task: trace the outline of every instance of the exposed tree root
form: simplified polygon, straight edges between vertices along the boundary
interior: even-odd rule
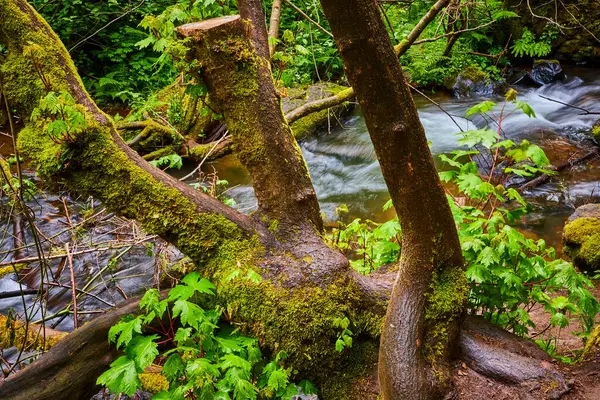
[[[124,315],[138,312],[139,298],[128,301],[118,308],[106,313],[68,335],[33,364],[0,383],[0,398],[8,400],[17,399],[37,400],[46,399],[66,399],[81,398],[85,395],[96,392],[95,381],[118,354],[107,342],[108,329]],[[462,325],[459,338],[459,359],[465,362],[468,367],[481,375],[508,384],[522,386],[526,389],[538,385],[547,394],[547,398],[558,399],[570,390],[571,384],[565,378],[550,362],[549,356],[530,341],[516,336],[491,324],[481,317],[468,317]],[[389,292],[389,285],[374,280],[371,285]],[[375,379],[374,375],[371,379],[368,374],[358,380],[363,383]],[[386,297],[376,289],[373,294]],[[380,313],[386,312],[381,308]],[[378,386],[373,382],[372,387]],[[379,277],[384,282],[388,281]]]
[[[513,384],[530,384],[537,383],[544,387],[549,399],[557,399],[569,391],[571,386],[565,379],[562,373],[556,370],[550,362],[550,357],[533,343],[492,325],[480,317],[470,317],[465,320],[462,326],[459,341],[460,358],[472,369],[482,375],[503,382]]]

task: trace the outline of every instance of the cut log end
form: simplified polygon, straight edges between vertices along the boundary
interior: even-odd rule
[[[239,15],[231,15],[229,16],[220,17],[198,22],[186,24],[179,27],[177,29],[178,34],[183,37],[192,37],[196,36],[200,32],[209,30],[217,27],[221,27],[228,24],[234,24],[241,19]]]

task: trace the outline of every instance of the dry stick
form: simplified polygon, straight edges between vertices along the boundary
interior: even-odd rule
[[[275,51],[276,45],[275,40],[277,39],[279,32],[280,19],[282,7],[282,0],[273,0],[270,19],[268,34],[268,43],[270,56],[272,57]]]
[[[589,152],[583,156],[566,162],[557,166],[552,166],[548,168],[553,171],[560,172],[566,169],[572,168],[572,167],[599,155],[598,150],[594,150]],[[518,190],[521,191],[533,188],[538,186],[547,182],[551,179],[552,175],[547,174],[543,174],[519,186]]]
[[[574,16],[563,2],[562,0],[559,0],[561,4],[570,16],[574,19],[576,23],[592,36],[596,41],[600,42],[600,39],[592,32],[585,26]],[[558,19],[557,16],[556,19]]]
[[[437,107],[451,119],[461,132],[465,132],[462,128],[451,114],[446,111],[441,105],[419,90],[415,87],[409,84],[410,88],[415,91],[426,99]]]
[[[476,27],[463,29],[458,31],[448,33],[431,38],[427,38],[416,41],[412,44],[416,45],[419,45],[424,43],[433,42],[441,39],[447,37],[451,36],[481,29],[491,25],[497,22],[495,19],[484,24],[480,25]]]
[[[139,8],[146,0],[143,0],[134,7],[123,14],[112,20],[102,27],[87,37],[83,39],[78,42],[68,50],[69,54],[71,52],[85,42],[115,22],[129,14]]]
[[[593,112],[581,107],[566,103],[540,94],[538,96],[545,99],[565,106],[583,111],[584,112],[578,115],[600,115],[600,112]]]
[[[204,163],[221,141],[222,141],[228,136],[228,132],[226,132],[214,145],[205,156],[194,170],[187,175],[182,178],[180,178],[181,181],[185,181],[185,180],[190,178],[198,171],[199,171]]]
[[[324,33],[333,38],[333,35],[310,17],[299,8],[295,5],[289,0],[283,0],[291,7],[302,16],[317,27],[320,30]]]
[[[129,248],[135,245],[143,243],[156,238],[156,236],[150,236],[137,241],[132,244],[117,246],[112,246],[101,248],[90,249],[82,250],[69,253],[72,255],[79,255],[88,253],[99,252],[118,249],[123,248]],[[40,257],[28,257],[20,259],[0,263],[0,267],[5,266],[13,265],[21,263],[30,263],[40,261]],[[49,260],[61,258],[65,257],[65,254],[57,254],[53,255],[49,255],[45,257],[45,260]]]
[[[86,295],[92,297],[110,307],[115,307],[115,304],[108,301],[91,292],[82,290],[83,289],[76,288],[75,289],[78,293]],[[73,289],[73,286],[71,286],[54,282],[49,282],[48,285],[56,287],[64,288],[69,289]],[[1,297],[2,293],[0,293],[0,298],[3,298]],[[37,292],[37,289],[33,291]]]
[[[65,249],[67,256],[70,272],[72,295],[74,322],[74,329],[77,329],[78,325],[77,316],[77,296],[76,285],[73,266],[72,257],[70,253],[69,247],[69,243],[65,243]]]

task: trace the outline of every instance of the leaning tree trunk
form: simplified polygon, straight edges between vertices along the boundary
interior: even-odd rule
[[[194,38],[193,50],[190,56],[199,62],[202,69],[202,75],[212,99],[224,113],[226,124],[233,138],[237,156],[251,174],[261,214],[277,227],[277,234],[290,238],[297,236],[296,230],[321,231],[323,226],[319,206],[306,164],[281,109],[280,99],[275,88],[268,59],[268,48],[254,47],[254,41],[245,33],[249,30],[259,43],[266,44],[266,33],[263,14],[262,19],[262,29],[254,27],[238,16],[229,16],[182,26],[177,30],[180,36]],[[243,1],[244,8],[256,20],[256,8]],[[258,51],[266,51],[267,59]],[[259,40],[263,35],[263,31],[265,40]]]
[[[388,308],[381,338],[379,376],[383,398],[387,400],[408,399],[441,399],[450,389],[449,359],[462,317],[468,288],[463,268],[464,264],[455,226],[444,191],[440,183],[419,117],[390,40],[374,0],[320,0],[331,27],[344,63],[347,78],[357,94],[379,162],[402,228],[402,253],[399,272]]]
[[[388,279],[372,280],[357,278],[342,255],[326,246],[319,235],[321,224],[316,198],[301,154],[282,115],[267,62],[256,54],[246,23],[236,17],[211,21],[202,27],[192,26],[199,36],[195,49],[205,66],[206,81],[215,98],[220,101],[241,158],[253,176],[263,218],[250,218],[195,190],[148,164],[122,141],[109,117],[100,111],[84,89],[67,51],[47,24],[25,0],[0,0],[0,42],[7,49],[0,57],[0,74],[4,83],[2,93],[26,123],[18,138],[18,146],[44,177],[80,193],[92,195],[116,213],[139,221],[144,229],[169,241],[194,260],[199,271],[218,287],[216,301],[228,309],[230,318],[243,329],[256,336],[266,348],[286,351],[295,369],[318,382],[326,389],[333,369],[353,352],[341,354],[334,351],[338,330],[334,323],[337,318],[350,317],[354,332],[374,339],[378,337],[386,298],[372,293],[391,286]],[[0,386],[0,399],[20,398],[18,388],[27,383],[30,400],[45,398],[42,393],[53,392],[56,398],[78,398],[80,385],[66,386],[76,367],[78,382],[93,387],[98,372],[108,360],[90,356],[83,365],[74,353],[52,350],[32,366],[9,377]],[[50,90],[72,95],[88,126],[72,141],[54,141],[45,132],[47,121],[31,120],[31,111]],[[107,325],[94,325],[84,334],[91,342],[107,334]],[[262,282],[250,282],[244,279],[227,279],[234,272],[243,277],[252,270],[262,275]],[[62,340],[62,348],[79,347],[77,331]],[[212,56],[233,73],[227,77],[219,77]],[[38,362],[57,366],[47,371],[35,366]],[[232,23],[231,34],[222,31],[222,23]],[[218,45],[226,54],[211,54]],[[227,95],[240,102],[237,108]],[[229,41],[230,46],[223,46],[223,40]]]

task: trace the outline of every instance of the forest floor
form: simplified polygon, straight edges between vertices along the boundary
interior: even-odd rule
[[[549,394],[551,388],[538,384],[526,384],[517,385],[505,384],[483,376],[469,368],[464,363],[458,362],[454,371],[454,381],[461,400],[538,400],[551,398]],[[564,400],[600,400],[600,351],[597,350],[583,362],[567,365],[556,360],[552,362],[557,369],[564,373],[566,381],[572,382],[572,390],[560,398]],[[540,332],[540,336],[545,339],[556,338],[558,354],[575,359],[576,352],[582,349],[583,344],[580,338],[572,333],[582,330],[577,320],[572,322],[568,327],[563,329],[555,328]],[[531,318],[542,331],[548,324],[549,316],[541,306],[530,311]],[[591,291],[596,298],[600,300],[600,284],[596,281],[596,287]]]

